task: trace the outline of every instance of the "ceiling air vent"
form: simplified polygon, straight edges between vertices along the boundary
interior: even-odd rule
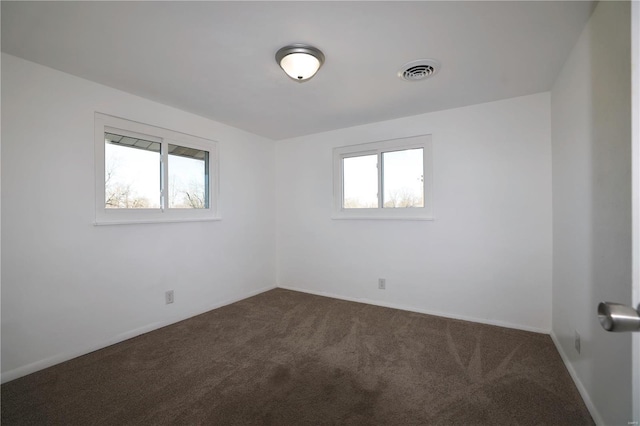
[[[423,59],[406,63],[398,72],[398,77],[406,81],[418,81],[423,80],[432,76],[438,72],[440,65],[437,61],[430,59]]]

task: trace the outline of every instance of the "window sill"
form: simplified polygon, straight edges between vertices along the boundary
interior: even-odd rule
[[[95,226],[127,225],[146,224],[171,223],[199,222],[205,222],[220,221],[223,219],[220,217],[215,217],[213,218],[201,218],[181,219],[177,218],[157,219],[147,219],[135,220],[131,219],[115,220],[104,220],[96,221],[92,224]]]
[[[387,220],[410,221],[435,221],[435,218],[431,216],[409,215],[377,215],[355,214],[351,215],[337,214],[333,214],[331,217],[332,220]]]

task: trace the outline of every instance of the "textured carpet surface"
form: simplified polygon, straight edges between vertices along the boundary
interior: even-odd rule
[[[279,289],[274,290],[120,343],[2,385],[2,425],[115,425],[196,424],[219,425],[432,425],[441,424],[472,425],[578,425],[594,424],[549,336],[332,299]]]

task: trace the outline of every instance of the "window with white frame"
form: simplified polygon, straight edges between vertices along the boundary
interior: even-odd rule
[[[375,219],[432,219],[432,152],[430,134],[414,137],[334,148],[334,218]]]
[[[103,114],[95,113],[96,224],[136,223],[205,220],[217,220],[218,151],[216,142],[161,128]]]

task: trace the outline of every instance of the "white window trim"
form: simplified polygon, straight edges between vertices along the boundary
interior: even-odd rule
[[[171,222],[209,221],[221,219],[218,209],[219,177],[219,159],[217,142],[178,132],[95,112],[95,121],[94,151],[95,159],[95,218],[94,225],[108,225]],[[209,151],[209,209],[105,209],[105,129],[127,135],[140,137],[144,139],[165,144],[171,144]],[[162,176],[167,176],[168,171],[167,150],[165,146],[160,152],[164,152]],[[166,197],[167,188],[162,188],[161,196]]]
[[[433,213],[433,189],[432,138],[430,134],[410,137],[334,148],[333,153],[333,196],[334,202],[332,219],[362,219],[405,220],[434,220]],[[423,148],[424,188],[424,207],[400,208],[370,208],[348,209],[343,208],[343,159],[350,157],[375,154],[380,158],[383,152],[402,150],[414,148]],[[380,169],[378,169],[378,188],[381,187],[381,176]]]

